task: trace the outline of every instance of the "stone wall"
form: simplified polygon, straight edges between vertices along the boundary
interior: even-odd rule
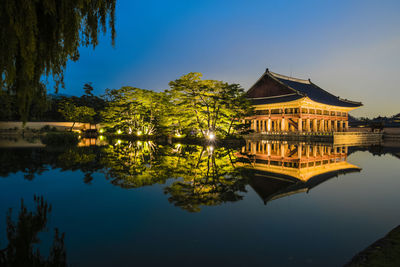
[[[342,144],[351,145],[362,144],[366,144],[373,143],[371,144],[376,144],[381,143],[383,134],[382,133],[364,132],[335,132],[333,138],[334,144],[337,145]]]
[[[52,128],[54,127],[58,130],[60,131],[64,131],[68,130],[72,127],[73,123],[74,122],[27,122],[25,125],[25,129],[29,128],[30,129],[39,130],[47,125]],[[22,130],[23,125],[22,122],[0,122],[0,130],[9,130],[11,129]],[[95,129],[100,127],[100,125],[91,125],[88,123],[80,123],[76,122],[74,126],[73,130]]]

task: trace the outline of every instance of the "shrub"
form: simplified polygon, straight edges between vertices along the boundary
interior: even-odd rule
[[[49,132],[50,130],[50,126],[48,125],[43,126],[40,130],[42,132]]]
[[[47,145],[54,146],[73,146],[77,145],[79,141],[79,137],[78,134],[71,132],[59,133],[49,132],[42,138],[42,142]]]

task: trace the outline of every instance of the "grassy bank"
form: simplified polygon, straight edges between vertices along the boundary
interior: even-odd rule
[[[346,266],[400,266],[400,225],[391,231],[383,238],[378,240],[355,256],[353,258],[350,262],[345,265]]]

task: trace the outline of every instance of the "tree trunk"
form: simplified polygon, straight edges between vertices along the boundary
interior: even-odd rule
[[[70,129],[70,131],[71,133],[76,122],[74,121]]]

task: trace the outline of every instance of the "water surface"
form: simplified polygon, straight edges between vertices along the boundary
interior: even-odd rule
[[[34,196],[38,196],[51,206],[46,226],[38,235],[40,241],[32,245],[40,249],[43,258],[47,258],[53,241],[55,228],[65,234],[64,247],[68,264],[75,266],[145,266],[153,265],[229,266],[340,266],[347,262],[358,252],[400,224],[399,191],[400,147],[335,147],[328,145],[263,141],[246,143],[241,147],[225,147],[214,145],[156,144],[152,142],[112,140],[110,144],[89,142],[82,142],[79,147],[68,148],[28,145],[9,145],[0,149],[0,250],[8,246],[6,218],[11,207],[14,222],[18,221],[22,198],[28,210],[35,210]]]

